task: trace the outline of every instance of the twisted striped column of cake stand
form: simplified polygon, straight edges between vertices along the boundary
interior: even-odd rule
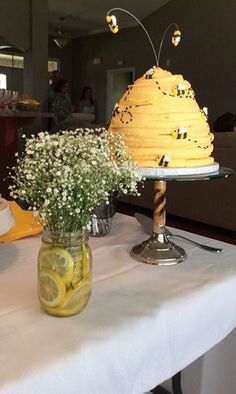
[[[166,233],[165,229],[166,219],[166,198],[165,194],[166,190],[166,181],[154,181],[154,200],[153,223],[153,232],[150,238],[140,244],[133,247],[131,251],[131,256],[137,260],[145,263],[159,265],[171,265],[176,264],[182,262],[186,258],[186,254],[184,250],[180,247],[176,245],[168,239]]]

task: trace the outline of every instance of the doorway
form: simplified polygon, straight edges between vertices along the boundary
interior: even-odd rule
[[[124,93],[127,87],[134,82],[135,74],[135,67],[130,67],[128,68],[123,68],[113,69],[107,70],[107,91],[106,114],[106,123],[109,124],[111,119],[112,112],[115,104],[119,102],[120,99]]]

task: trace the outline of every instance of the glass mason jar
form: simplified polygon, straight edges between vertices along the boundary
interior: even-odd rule
[[[44,310],[50,314],[56,316],[69,316],[74,315],[82,311],[88,302],[91,294],[92,274],[92,257],[90,248],[87,242],[88,236],[81,233],[55,233],[48,231],[43,231],[42,245],[39,251],[38,258],[38,294],[40,302]]]

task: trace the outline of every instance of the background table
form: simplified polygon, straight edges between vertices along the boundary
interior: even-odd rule
[[[93,238],[89,241],[93,251],[94,265],[94,280],[92,297],[86,309],[79,315],[68,318],[57,318],[49,316],[41,310],[37,299],[36,282],[36,257],[40,244],[40,237],[28,238],[6,245],[0,245],[0,380],[0,393],[9,394],[30,393],[111,394],[141,394],[151,389],[191,363],[230,333],[236,325],[236,281],[235,246],[191,234],[194,239],[224,248],[224,252],[220,254],[207,253],[186,242],[184,246],[188,256],[187,261],[175,266],[165,267],[148,265],[134,261],[129,256],[129,251],[134,244],[144,239],[144,233],[134,218],[123,215],[116,215],[111,233],[103,238]],[[182,230],[177,232],[186,235]]]

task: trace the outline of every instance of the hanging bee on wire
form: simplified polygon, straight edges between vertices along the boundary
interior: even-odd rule
[[[117,22],[117,19],[115,15],[108,15],[107,13],[106,17],[106,21],[112,33],[116,33],[120,30],[119,29]]]
[[[176,29],[178,30],[175,30],[172,36],[172,41],[171,41],[174,46],[178,46],[179,43],[181,39],[181,34],[180,30]]]
[[[135,15],[134,15],[130,12],[124,9],[119,7],[114,7],[116,8],[113,8],[108,11],[105,19],[111,31],[111,32],[116,33],[120,30],[119,29],[116,16],[114,14],[110,15],[111,12],[116,11],[120,11],[124,12],[134,18],[139,25],[141,26],[145,33],[148,39],[154,54],[155,61],[156,67],[159,67],[159,63],[161,51],[163,43],[165,36],[170,28],[173,26],[175,27],[175,30],[172,36],[172,41],[171,41],[174,46],[178,45],[181,39],[181,33],[177,24],[176,23],[172,23],[168,25],[163,34],[159,48],[158,55],[157,55],[152,41],[150,36],[148,32],[144,26]],[[151,78],[152,73],[151,75],[150,73],[147,78]]]

